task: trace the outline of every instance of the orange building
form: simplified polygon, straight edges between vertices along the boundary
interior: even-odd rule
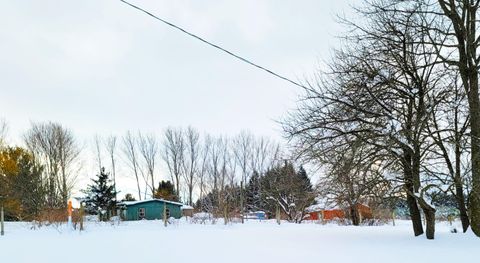
[[[314,210],[309,212],[307,216],[306,220],[324,220],[343,219],[346,217],[346,213],[349,213],[348,208],[347,210],[337,209],[316,209]],[[373,218],[372,212],[370,208],[370,207],[367,206],[362,204],[356,204],[357,208],[362,219],[369,219]]]

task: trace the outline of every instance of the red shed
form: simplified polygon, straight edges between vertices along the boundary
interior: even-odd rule
[[[328,209],[323,209],[319,207],[317,205],[309,208],[308,211],[309,211],[307,217],[304,219],[309,220],[332,220],[338,218],[338,219],[342,219],[346,217],[346,211],[348,214],[348,211],[341,209],[336,208]],[[371,208],[367,206],[362,204],[358,204],[356,205],[361,217],[364,219],[368,218],[368,219],[372,218],[372,213]]]

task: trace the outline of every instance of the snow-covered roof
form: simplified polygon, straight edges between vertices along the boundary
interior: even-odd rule
[[[323,210],[327,210],[338,209],[338,206],[330,199],[326,197],[317,197],[315,198],[316,204],[312,205],[307,208],[306,209],[307,212],[314,212]]]
[[[308,207],[306,209],[307,212],[316,212],[324,210],[328,210],[343,209],[343,207],[338,205],[334,200],[334,198],[324,197],[319,197],[315,198],[316,203],[315,204]],[[368,205],[361,203],[357,203],[360,205],[368,207]]]
[[[119,204],[128,206],[133,205],[150,202],[154,201],[159,202],[172,204],[182,206],[184,206],[184,204],[182,203],[171,201],[166,200],[162,199],[146,199],[148,200],[132,201],[124,201],[119,203]]]
[[[248,214],[266,214],[266,212],[262,211],[249,211]]]
[[[182,205],[181,210],[192,210],[195,209],[191,206],[187,205]]]

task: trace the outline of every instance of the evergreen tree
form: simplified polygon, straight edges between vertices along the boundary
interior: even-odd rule
[[[136,200],[131,193],[127,193],[123,199],[120,201],[136,201]]]
[[[174,185],[169,181],[164,181],[162,180],[159,184],[158,188],[155,190],[154,197],[155,198],[178,202],[179,198],[174,188]]]
[[[305,192],[309,192],[313,189],[310,178],[308,176],[306,170],[302,167],[304,166],[300,166],[298,171],[297,174],[301,186],[303,187]]]
[[[275,167],[267,171],[260,181],[261,189],[260,193],[263,201],[265,204],[265,209],[268,213],[271,216],[276,213],[278,207],[281,211],[291,222],[301,222],[305,213],[305,209],[314,203],[315,194],[311,182],[302,166],[297,173],[291,163],[286,162],[285,165]]]
[[[13,188],[14,188],[15,194],[20,201],[22,208],[23,220],[31,220],[38,216],[41,211],[45,207],[46,201],[45,197],[46,191],[43,185],[42,180],[43,167],[37,164],[30,154],[24,153],[19,159],[17,164],[18,172]]]
[[[258,172],[254,171],[246,187],[246,207],[247,211],[256,211],[261,209],[262,207],[261,197],[260,186],[260,176]]]
[[[109,214],[115,207],[115,200],[116,192],[113,184],[109,177],[108,173],[106,173],[103,167],[100,174],[98,174],[96,179],[92,179],[93,184],[89,185],[86,191],[83,192],[87,194],[85,210],[91,214],[99,214],[101,220],[109,220]]]
[[[6,147],[0,150],[0,196],[2,196],[5,208],[5,218],[8,220],[33,220],[45,206],[45,193],[42,181],[42,175],[43,167],[37,164],[33,156],[25,149],[18,147]]]

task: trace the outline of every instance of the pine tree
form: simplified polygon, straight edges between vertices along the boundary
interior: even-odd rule
[[[89,185],[88,186],[86,191],[83,192],[87,194],[86,203],[86,211],[91,214],[99,214],[101,220],[105,221],[109,219],[109,214],[115,207],[115,200],[116,192],[114,186],[112,182],[109,178],[109,174],[105,172],[105,168],[102,168],[100,173],[96,179],[92,179],[93,184]]]
[[[158,188],[155,191],[154,197],[160,199],[161,199],[178,202],[179,200],[178,196],[174,188],[174,185],[169,181],[164,181],[162,180],[159,184]]]

